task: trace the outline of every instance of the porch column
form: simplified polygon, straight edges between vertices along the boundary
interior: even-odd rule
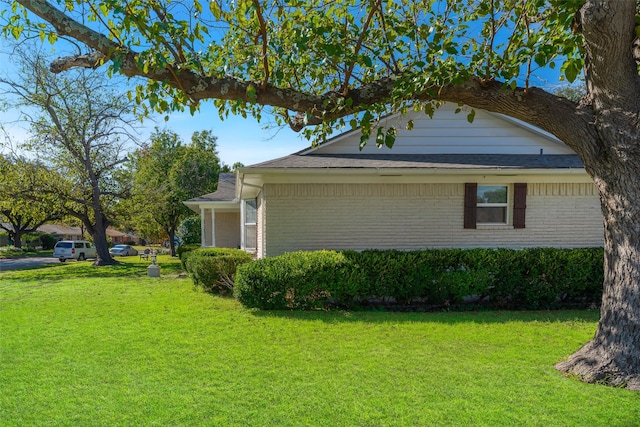
[[[215,209],[212,208],[211,211],[211,239],[212,247],[216,247],[215,234]]]
[[[206,247],[205,230],[205,223],[206,219],[205,210],[204,208],[200,208],[201,222],[201,247]]]

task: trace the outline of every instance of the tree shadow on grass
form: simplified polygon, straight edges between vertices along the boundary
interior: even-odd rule
[[[279,318],[303,321],[320,321],[328,323],[354,322],[375,323],[408,323],[419,322],[451,324],[468,323],[481,324],[523,322],[543,322],[547,323],[560,322],[597,322],[600,316],[600,310],[590,309],[588,310],[562,310],[520,311],[487,311],[407,312],[380,311],[323,311],[319,310],[315,311],[257,310],[251,312],[254,316],[262,318]]]

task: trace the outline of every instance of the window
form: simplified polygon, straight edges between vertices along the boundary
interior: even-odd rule
[[[508,190],[507,186],[477,186],[476,215],[476,224],[506,224],[508,219],[507,214]]]
[[[243,205],[244,209],[243,214],[244,219],[243,224],[243,248],[248,251],[255,251],[257,247],[257,199],[245,199]]]
[[[505,185],[479,186],[475,183],[466,183],[465,188],[464,211],[464,228],[469,229],[475,229],[478,224],[483,225],[504,225],[509,224],[510,220],[509,215],[509,209],[510,197],[509,192],[512,188],[513,192],[513,207],[512,222],[513,228],[525,228],[527,183],[516,183],[511,187]]]

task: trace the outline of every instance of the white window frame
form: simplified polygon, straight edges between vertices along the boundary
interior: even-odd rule
[[[512,191],[510,188],[510,185],[502,184],[477,184],[477,192],[478,194],[481,188],[492,187],[501,187],[506,189],[506,202],[502,203],[484,203],[476,202],[476,224],[480,226],[489,225],[487,226],[496,225],[501,226],[508,225],[510,221],[510,216],[509,203]],[[477,209],[484,207],[499,207],[504,208],[505,216],[505,222],[480,222],[478,218],[479,217]]]
[[[258,204],[257,198],[252,198],[248,199],[243,199],[241,205],[241,218],[242,222],[241,233],[241,245],[242,249],[248,252],[255,253],[257,250],[257,232]],[[247,222],[247,206],[246,208],[248,202],[253,202],[255,206],[255,222]],[[247,246],[247,231],[246,233],[247,226],[253,226],[255,230],[255,235],[256,237],[254,242],[251,242],[254,247]]]

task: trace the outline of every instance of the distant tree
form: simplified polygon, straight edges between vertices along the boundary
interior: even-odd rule
[[[150,143],[135,153],[133,162],[135,190],[135,201],[139,209],[149,215],[162,229],[167,235],[172,255],[175,256],[174,238],[180,221],[193,213],[181,202],[216,190],[220,164],[217,152],[216,138],[210,131],[194,132],[190,145],[185,145],[174,131],[157,129],[150,137]]]
[[[106,231],[111,222],[112,210],[118,200],[129,195],[130,183],[122,179],[121,164],[126,160],[127,147],[135,138],[134,134],[138,121],[132,114],[132,105],[126,98],[112,89],[113,84],[102,73],[86,70],[79,70],[62,76],[51,74],[46,67],[47,60],[36,49],[19,46],[12,57],[16,60],[18,71],[9,76],[0,76],[0,86],[8,103],[22,112],[23,119],[30,127],[31,140],[21,144],[20,148],[31,152],[50,170],[55,170],[58,177],[30,190],[28,197],[39,201],[52,197],[62,202],[65,213],[80,220],[94,241],[97,251],[96,266],[114,263],[109,253]]]
[[[236,162],[231,166],[224,164],[220,172],[228,173],[235,172],[240,168],[246,166],[242,163],[240,162]]]
[[[577,103],[581,101],[586,94],[585,84],[584,79],[580,79],[573,84],[567,85],[560,87],[553,92],[557,95],[566,98],[572,101]]]
[[[54,178],[54,174],[47,170],[41,165],[29,162],[24,159],[10,159],[0,156],[0,229],[5,230],[16,248],[22,248],[22,236],[28,233],[35,232],[42,224],[62,218],[62,206],[56,199],[46,195],[40,195],[36,201],[29,196],[34,188],[41,188],[44,183]]]

